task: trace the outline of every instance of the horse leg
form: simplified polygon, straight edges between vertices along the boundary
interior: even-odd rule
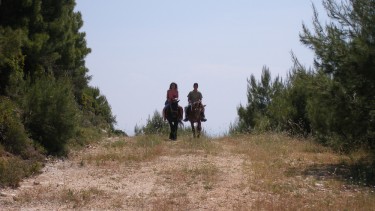
[[[198,123],[197,127],[198,133],[198,135],[197,135],[199,139],[201,132],[201,128],[202,130],[201,126],[201,122],[199,120]]]
[[[193,138],[195,138],[196,137],[195,130],[194,122],[191,122],[191,126],[193,134]]]
[[[178,123],[176,120],[173,124],[175,125],[173,125],[173,129],[172,132],[173,130],[173,135],[172,140],[176,140],[177,139],[177,135]]]
[[[169,138],[171,140],[173,140],[173,133],[174,129],[173,122],[172,121],[168,121],[170,127],[170,131]]]
[[[173,121],[171,121],[170,124],[170,130],[169,139],[172,140],[176,140],[176,131],[177,133],[176,128],[176,123]]]

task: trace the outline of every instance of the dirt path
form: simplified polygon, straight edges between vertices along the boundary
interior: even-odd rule
[[[360,181],[353,179],[352,164],[353,157],[337,154],[324,147],[305,140],[300,140],[276,134],[230,137],[218,139],[197,139],[185,138],[175,142],[152,136],[132,138],[110,138],[79,151],[72,152],[67,160],[56,160],[48,162],[40,175],[24,180],[18,189],[0,189],[0,210],[373,210],[375,203],[375,187],[365,185]]]
[[[245,209],[251,206],[252,201],[259,196],[242,184],[252,175],[243,172],[244,167],[250,164],[240,155],[233,155],[226,149],[220,149],[220,154],[209,154],[192,149],[187,153],[169,153],[165,150],[168,145],[175,145],[175,142],[168,142],[163,144],[163,153],[152,159],[147,159],[141,162],[122,162],[118,160],[108,161],[104,164],[89,158],[94,157],[106,150],[103,144],[88,148],[82,151],[74,153],[69,159],[53,161],[47,164],[40,175],[24,180],[18,189],[7,189],[1,191],[0,204],[3,210],[68,210],[72,209],[140,210],[222,210]],[[123,141],[133,141],[130,137],[128,139]],[[117,140],[107,140],[113,142]]]

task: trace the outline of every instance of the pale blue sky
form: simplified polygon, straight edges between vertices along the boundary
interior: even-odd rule
[[[207,122],[202,126],[211,135],[221,135],[227,132],[230,124],[237,120],[237,106],[247,104],[247,80],[252,73],[259,80],[263,65],[269,67],[273,78],[279,75],[284,78],[292,66],[291,51],[298,57],[302,64],[311,66],[313,59],[313,52],[300,43],[299,38],[303,23],[311,27],[313,13],[311,0],[286,0],[280,1],[272,0],[111,0],[107,1],[77,0],[76,10],[82,13],[84,24],[82,31],[86,32],[87,45],[93,50],[86,59],[86,65],[92,78],[90,85],[99,87],[102,94],[107,97],[117,121],[117,128],[123,130],[130,135],[134,134],[135,125],[145,125],[147,118],[163,108],[167,90],[171,82],[175,82],[179,85],[180,105],[186,106],[188,92],[192,90],[194,82],[198,82],[206,108]],[[320,1],[313,1],[321,16],[326,15]]]

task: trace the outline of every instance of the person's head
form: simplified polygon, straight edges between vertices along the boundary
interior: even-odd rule
[[[169,89],[174,89],[172,88],[178,89],[178,87],[176,83],[174,82],[173,81],[170,85]]]
[[[194,89],[198,89],[198,83],[194,83],[193,87]]]

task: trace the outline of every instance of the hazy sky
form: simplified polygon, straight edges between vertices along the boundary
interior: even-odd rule
[[[237,106],[247,104],[247,80],[252,74],[259,80],[263,65],[268,67],[273,78],[279,75],[284,78],[292,66],[291,54],[292,50],[303,65],[311,66],[313,59],[313,52],[299,42],[299,34],[302,30],[302,22],[311,28],[313,14],[312,1],[321,16],[326,15],[320,1],[300,0],[286,0],[280,1],[272,0],[111,0],[107,1],[77,0],[76,10],[82,13],[84,24],[82,31],[86,32],[87,45],[93,50],[86,59],[86,65],[92,78],[90,85],[98,87],[107,98],[117,121],[116,128],[123,130],[129,135],[133,135],[135,125],[142,126],[157,111],[161,112],[164,105],[167,90],[171,81],[178,84],[181,105],[186,106],[188,92],[192,90],[194,81],[199,83],[199,89],[202,93],[208,121],[203,124],[204,129],[211,135],[221,135],[227,132],[230,124],[237,120]]]

